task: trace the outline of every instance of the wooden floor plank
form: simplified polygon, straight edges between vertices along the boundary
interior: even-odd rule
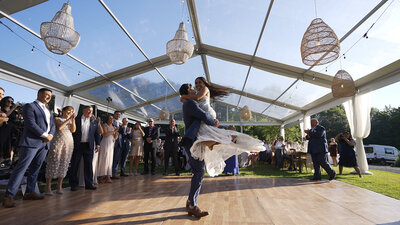
[[[353,224],[393,224],[400,223],[400,215],[394,212],[400,212],[400,201],[374,192],[337,181],[329,181],[312,182],[300,179],[278,178],[256,178],[227,176],[204,179],[202,191],[199,200],[199,207],[210,212],[209,216],[199,219],[188,216],[184,209],[190,185],[190,176],[173,177],[175,176],[164,177],[159,175],[151,176],[128,176],[109,184],[101,184],[96,191],[92,191],[81,189],[75,192],[65,189],[65,193],[61,195],[46,196],[45,200],[35,201],[16,201],[18,207],[9,209],[0,209],[1,224],[164,224],[253,224]]]

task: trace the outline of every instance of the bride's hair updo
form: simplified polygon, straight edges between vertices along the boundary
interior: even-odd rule
[[[209,90],[210,92],[210,98],[214,99],[213,100],[222,98],[230,94],[230,88],[227,88],[219,86],[213,85],[207,82],[207,80],[203,77],[197,77],[196,80],[198,79],[202,81]]]

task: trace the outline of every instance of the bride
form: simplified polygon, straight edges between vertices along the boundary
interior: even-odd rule
[[[234,155],[237,155],[243,152],[255,152],[264,151],[265,149],[263,142],[248,135],[236,131],[220,129],[212,126],[207,125],[202,122],[196,140],[190,150],[193,158],[201,160],[204,160],[208,174],[213,177],[223,172],[225,165],[225,160]],[[195,79],[195,86],[197,91],[195,95],[183,95],[181,100],[185,99],[189,99],[198,101],[199,107],[209,114],[215,119],[216,117],[216,113],[210,104],[210,98],[214,99],[223,97],[229,94],[228,89],[217,87],[208,83],[203,76]]]

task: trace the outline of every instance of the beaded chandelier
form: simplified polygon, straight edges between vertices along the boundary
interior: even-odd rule
[[[193,44],[189,41],[188,42],[187,33],[185,30],[185,26],[183,22],[181,22],[177,31],[175,35],[174,39],[168,42],[166,47],[167,51],[167,55],[168,55],[172,63],[180,65],[181,64],[183,64],[192,56],[194,48]]]
[[[51,22],[43,22],[40,28],[41,38],[45,43],[48,50],[56,54],[62,55],[68,53],[69,51],[77,46],[80,40],[80,34],[74,30],[73,19],[71,12],[71,7],[68,3],[64,3],[61,10],[57,12]]]
[[[333,61],[337,59],[339,55],[340,49],[340,43],[334,31],[320,18],[315,18],[311,23],[307,29],[302,39],[301,46],[301,54],[303,63],[309,66],[323,65]]]
[[[343,70],[339,70],[336,74],[333,79],[332,86],[332,93],[333,97],[337,98],[353,96],[355,93],[355,85],[353,80],[351,76],[347,71]]]

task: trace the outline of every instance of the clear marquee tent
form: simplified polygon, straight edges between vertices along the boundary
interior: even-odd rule
[[[176,0],[98,0],[70,1],[75,29],[82,36],[79,45],[66,55],[55,55],[48,51],[40,37],[40,23],[51,20],[65,2],[57,0],[0,0],[0,79],[12,82],[35,89],[45,86],[54,90],[57,106],[69,104],[95,104],[102,110],[120,110],[131,119],[144,122],[149,117],[157,118],[161,109],[167,107],[172,117],[181,122],[182,116],[178,90],[182,83],[194,83],[195,77],[204,76],[210,83],[231,88],[231,95],[213,102],[220,124],[251,125],[278,125],[289,126],[303,120],[304,116],[314,114],[345,102],[350,98],[333,98],[331,91],[332,79],[338,70],[345,69],[354,77],[357,94],[367,93],[396,82],[400,80],[399,40],[400,14],[400,2],[381,0],[299,1],[291,0],[187,0],[183,2]],[[322,18],[336,33],[341,43],[340,59],[326,65],[311,67],[302,63],[300,52],[301,40],[306,29],[316,16]],[[173,65],[166,54],[166,43],[172,39],[181,21],[185,23],[189,39],[194,45],[194,54],[184,65]],[[252,110],[253,118],[249,121],[241,121],[238,113],[246,104]],[[106,97],[111,97],[113,101],[107,102]]]

